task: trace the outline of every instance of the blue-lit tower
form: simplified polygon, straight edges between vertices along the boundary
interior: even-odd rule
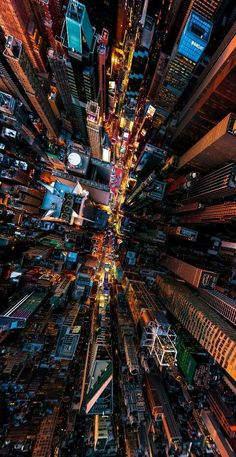
[[[62,31],[62,43],[67,53],[68,57],[66,60],[66,71],[69,85],[68,90],[70,91],[72,100],[72,107],[78,121],[78,128],[82,139],[86,139],[86,114],[85,110],[87,102],[91,101],[96,101],[97,95],[97,84],[95,58],[95,50],[96,42],[95,29],[91,26],[85,5],[81,4],[78,0],[70,0],[67,9],[65,20]]]
[[[192,10],[189,15],[185,26],[180,36],[175,45],[159,86],[157,96],[157,106],[155,123],[155,127],[160,127],[173,111],[177,102],[183,93],[188,84],[192,74],[204,51],[209,42],[213,23],[198,12],[194,10]]]

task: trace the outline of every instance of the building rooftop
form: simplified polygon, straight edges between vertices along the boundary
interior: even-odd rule
[[[4,92],[0,91],[0,112],[13,115],[15,110],[16,102],[14,98],[11,95]]]
[[[88,50],[92,50],[92,47],[94,39],[94,31],[90,23],[89,19],[85,5],[81,4],[78,0],[70,0],[68,6],[66,14],[65,24],[66,32],[66,38],[68,50],[75,54],[82,56],[83,52],[84,45],[86,44]]]
[[[80,336],[81,327],[79,326],[75,326],[71,327],[64,325],[63,325],[61,329],[58,341],[56,350],[55,355],[56,358],[61,359],[72,360],[74,357],[77,346],[79,342]]]
[[[28,320],[31,315],[35,312],[38,307],[42,302],[48,293],[44,291],[29,292],[25,291],[21,296],[22,297],[12,301],[12,305],[5,311],[2,312],[0,316],[0,327],[5,328],[5,327],[10,328],[16,328],[19,326],[24,326],[26,321]]]
[[[6,44],[4,52],[4,55],[9,58],[19,59],[22,51],[22,42],[13,36],[9,35],[7,36],[6,37]]]

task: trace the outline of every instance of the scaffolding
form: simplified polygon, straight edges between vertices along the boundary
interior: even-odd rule
[[[172,366],[176,364],[177,356],[177,350],[175,345],[176,339],[176,335],[173,330],[171,330],[170,324],[164,325],[163,326],[163,322],[159,321],[155,318],[146,310],[141,314],[141,318],[144,323],[143,332],[141,342],[141,347],[146,348],[150,356],[153,357],[156,363],[160,367],[168,367]]]

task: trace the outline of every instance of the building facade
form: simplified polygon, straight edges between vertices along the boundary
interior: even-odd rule
[[[203,301],[199,299],[185,286],[173,279],[164,277],[157,276],[157,287],[165,301],[166,307],[211,355],[221,367],[225,369],[228,374],[235,380],[236,378],[236,343],[234,330],[209,307]]]
[[[50,137],[55,138],[58,133],[58,128],[56,119],[50,106],[47,97],[42,88],[29,59],[23,47],[22,42],[13,36],[9,35],[7,38],[4,54],[13,71],[18,75],[19,80],[34,108],[47,130]]]

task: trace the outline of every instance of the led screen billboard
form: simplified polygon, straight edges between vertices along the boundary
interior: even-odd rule
[[[199,14],[193,11],[190,14],[183,32],[181,36],[177,51],[181,54],[189,59],[194,62],[198,62],[206,47],[209,41],[212,29],[212,22],[204,18]]]

